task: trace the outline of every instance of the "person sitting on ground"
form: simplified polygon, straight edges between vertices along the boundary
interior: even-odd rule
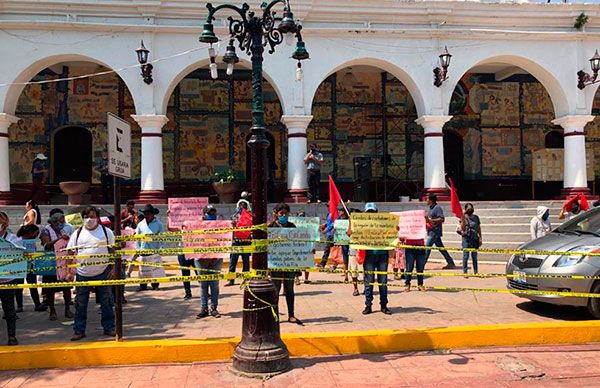
[[[219,280],[212,280],[208,281],[200,281],[201,291],[201,308],[200,312],[196,317],[196,319],[204,318],[210,315],[215,318],[220,318],[221,316],[218,310],[219,288]],[[195,260],[198,275],[211,275],[220,274],[223,266],[223,258],[204,258]],[[203,221],[215,221],[218,219],[217,210],[213,205],[209,204],[203,208]],[[211,310],[209,314],[208,303],[209,296],[211,301]]]
[[[549,207],[544,206],[537,206],[537,214],[531,219],[530,224],[530,232],[532,240],[542,237],[550,233],[551,229],[551,224],[549,219],[550,215]]]

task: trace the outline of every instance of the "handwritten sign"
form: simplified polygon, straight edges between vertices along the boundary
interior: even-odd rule
[[[320,217],[289,217],[289,221],[293,223],[297,228],[305,228],[309,231],[310,236],[309,240],[313,241],[311,244],[311,254],[314,258],[314,254],[312,254],[312,249],[315,249],[315,245],[320,241],[320,234],[319,230],[320,224]]]
[[[124,245],[124,250],[135,250],[136,248],[136,242],[134,241],[126,241]],[[131,236],[135,234],[135,229],[131,228],[126,228],[122,230],[121,231],[121,235],[124,236]],[[123,255],[122,258],[123,261],[128,261],[133,260],[134,255]]]
[[[311,232],[306,228],[268,228],[268,236],[269,240],[274,239],[290,239],[287,241],[270,243],[268,247],[268,267],[273,269],[280,268],[296,268],[300,269],[313,267],[314,263],[314,259],[312,253],[312,245],[314,244],[309,241],[311,237]]]
[[[17,261],[19,262],[3,265],[1,263],[17,260],[22,260],[23,258],[24,249],[19,248],[7,240],[0,238],[0,279],[20,279],[25,278],[27,269],[27,261]],[[11,272],[9,274],[5,272]]]
[[[82,226],[83,226],[83,219],[80,213],[73,213],[75,214],[70,214],[65,216],[65,221],[73,226],[74,229],[78,228]]]
[[[394,212],[390,213],[399,216],[399,225],[398,236],[405,239],[416,240],[424,239],[426,234],[425,211],[423,210],[412,210],[414,211]]]
[[[216,234],[187,234],[183,236],[183,241],[184,247],[208,247],[231,246],[232,242],[232,231]],[[183,223],[186,230],[192,230],[219,229],[226,228],[232,228],[232,221],[187,221]],[[229,257],[229,253],[200,253],[196,254],[186,254],[186,259],[211,259],[220,258],[225,259]],[[186,238],[195,239],[206,239],[206,241],[186,241]]]
[[[351,216],[352,224],[351,247],[354,249],[366,249],[389,250],[393,250],[398,241],[398,234],[397,227],[399,223],[398,216],[393,214],[385,213],[356,213]]]
[[[346,245],[350,243],[350,237],[346,234],[349,227],[349,219],[336,219],[334,223],[334,241],[336,245]]]
[[[161,255],[157,254],[152,254],[154,255],[142,256],[139,257],[139,261],[141,261],[138,274],[139,278],[158,278],[166,276],[164,267],[152,266],[144,266],[143,263],[156,264],[162,264],[162,260]]]
[[[209,199],[206,197],[191,197],[187,198],[168,198],[168,229],[180,229],[183,224],[187,221],[192,222],[197,221],[202,219],[203,209],[209,203]]]

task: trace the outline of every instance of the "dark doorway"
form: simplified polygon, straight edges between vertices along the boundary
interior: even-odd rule
[[[58,183],[64,181],[76,181],[91,182],[92,170],[92,133],[85,128],[77,126],[67,126],[57,130],[53,138],[53,171],[54,183]]]
[[[560,149],[564,148],[564,138],[562,133],[558,131],[554,130],[549,132],[545,135],[545,148],[548,149]]]
[[[445,170],[446,176],[451,178],[459,193],[463,185],[464,173],[464,162],[463,141],[461,136],[457,133],[453,131],[444,131],[444,142],[444,150]]]

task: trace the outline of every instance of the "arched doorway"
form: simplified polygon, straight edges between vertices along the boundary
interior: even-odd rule
[[[92,133],[85,128],[78,126],[66,126],[56,130],[53,136],[52,148],[53,172],[54,183],[58,183],[64,181],[78,181],[91,182],[92,172]]]
[[[444,136],[443,140],[444,148],[445,172],[447,177],[451,178],[460,195],[463,184],[464,170],[464,162],[463,139],[456,131],[444,131]]]

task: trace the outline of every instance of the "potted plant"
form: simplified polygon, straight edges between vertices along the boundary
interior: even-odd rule
[[[219,203],[233,203],[237,198],[237,194],[240,189],[240,185],[237,179],[236,173],[230,168],[226,170],[221,172],[214,173],[214,179],[212,185],[213,189],[215,190],[219,197]]]

